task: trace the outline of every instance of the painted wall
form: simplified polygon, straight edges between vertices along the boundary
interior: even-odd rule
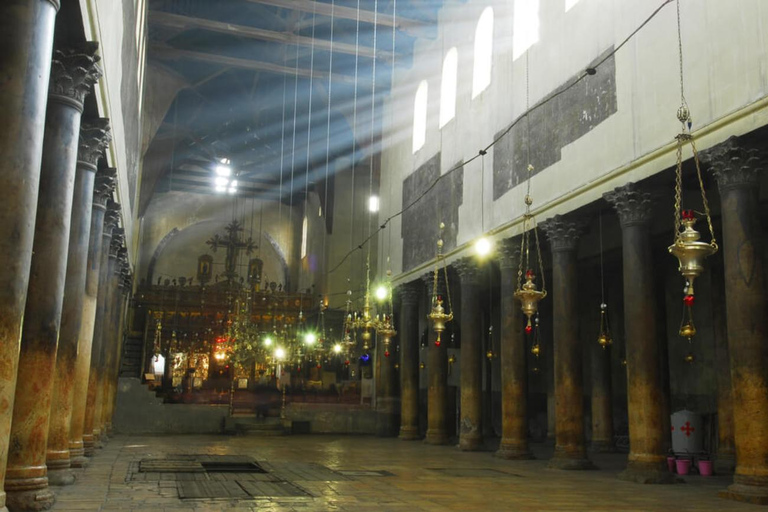
[[[436,238],[438,223],[450,217],[450,204],[458,204],[457,249],[448,259],[453,259],[484,231],[492,230],[500,238],[520,233],[525,188],[519,178],[527,173],[519,168],[529,160],[537,167],[531,185],[538,221],[589,203],[616,186],[647,177],[675,164],[674,137],[680,130],[676,115],[680,100],[675,4],[671,2],[596,72],[566,94],[568,101],[558,100],[531,117],[530,159],[520,154],[530,147],[518,129],[482,157],[464,166],[462,197],[440,196],[436,212],[423,219],[433,230],[422,235]],[[526,110],[526,55],[513,60],[512,49],[515,2],[506,0],[478,1],[449,0],[442,9],[436,38],[417,40],[412,67],[396,69],[392,91],[384,110],[385,137],[382,158],[382,219],[402,208],[409,176],[440,153],[442,175],[455,164],[475,156]],[[759,0],[742,0],[736,9],[729,3],[716,0],[681,2],[686,94],[700,151],[734,134],[743,134],[768,123],[768,4]],[[662,2],[619,2],[604,0],[580,0],[566,13],[564,0],[540,1],[540,39],[528,51],[530,106],[558,90],[635,30]],[[489,4],[495,11],[492,81],[490,87],[472,100],[473,45],[476,20]],[[452,46],[458,47],[458,95],[455,119],[438,128],[442,59]],[[426,78],[429,87],[426,146],[412,154],[413,101],[418,83]],[[412,274],[397,277],[398,281],[416,278],[427,265],[403,265],[404,239],[393,236],[392,266],[396,276],[409,267]],[[400,235],[403,218],[398,216],[390,227]]]

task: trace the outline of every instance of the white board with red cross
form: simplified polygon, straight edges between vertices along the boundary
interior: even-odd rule
[[[703,452],[703,436],[702,417],[700,414],[687,410],[683,410],[675,412],[671,416],[671,425],[672,447],[673,451],[677,454],[697,454]]]

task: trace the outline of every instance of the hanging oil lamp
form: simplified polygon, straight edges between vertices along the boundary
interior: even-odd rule
[[[534,320],[534,324],[535,326],[533,330],[533,341],[531,345],[531,354],[538,360],[540,353],[540,340],[539,321],[539,317],[537,313]]]
[[[530,183],[533,166],[528,164],[528,188],[525,198],[526,209],[523,218],[523,234],[521,238],[521,244],[517,288],[513,295],[521,304],[521,309],[528,319],[525,328],[525,332],[530,335],[533,330],[532,319],[538,310],[538,303],[547,296],[543,275],[543,267],[537,228],[534,216],[531,212],[532,199],[530,193]],[[533,232],[538,266],[542,276],[542,289],[538,290],[535,283],[536,275],[530,265],[531,240],[530,233]],[[521,282],[525,274],[525,283]]]
[[[600,332],[597,340],[599,345],[604,349],[611,345],[613,341],[610,332],[609,324],[607,314],[607,304],[604,302],[600,304]]]
[[[683,315],[679,332],[680,336],[687,339],[690,344],[696,333],[692,309],[695,301],[694,280],[704,271],[704,259],[716,253],[718,249],[700,166],[700,162],[694,139],[691,133],[692,121],[689,109],[684,94],[684,87],[682,61],[682,38],[680,28],[680,13],[678,0],[678,38],[680,57],[680,81],[681,105],[677,112],[677,118],[681,124],[681,133],[676,136],[677,146],[677,161],[675,177],[674,232],[674,242],[667,250],[679,260],[679,270],[685,281],[683,302],[684,306]],[[710,242],[701,241],[701,235],[694,227],[697,220],[695,210],[683,208],[682,189],[682,152],[685,145],[690,145],[696,170],[703,208],[710,234]],[[690,352],[685,358],[686,362],[692,363],[694,359]]]
[[[443,245],[442,232],[445,226],[443,222],[440,225],[440,237],[437,242],[437,250],[434,269],[432,301],[432,306],[427,318],[431,323],[433,329],[437,336],[435,342],[435,347],[440,347],[441,343],[441,336],[446,328],[446,323],[452,321],[453,317],[448,280],[447,269],[442,252]],[[439,265],[442,260],[446,289],[448,300],[449,312],[445,311],[442,295],[438,294]]]

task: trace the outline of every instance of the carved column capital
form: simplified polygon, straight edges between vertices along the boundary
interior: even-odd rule
[[[411,282],[402,284],[396,289],[402,305],[407,306],[413,306],[418,305],[422,288],[417,282],[413,281]]]
[[[560,215],[555,216],[539,224],[550,242],[552,252],[576,251],[579,239],[584,230],[586,223],[580,219],[570,219]]]
[[[98,118],[100,119],[84,120],[81,125],[78,152],[78,161],[92,166],[96,166],[104,151],[111,141],[112,136],[109,125],[109,120],[105,118]]]
[[[451,266],[456,270],[462,284],[477,284],[480,273],[480,269],[476,260],[472,257],[465,257],[452,262]]]
[[[496,250],[497,255],[496,258],[501,269],[519,269],[520,249],[520,240],[517,238],[506,238],[497,243]]]
[[[124,240],[124,230],[119,227],[114,227],[112,231],[109,252],[109,257],[115,259],[119,258],[120,253],[123,248]]]
[[[651,220],[653,211],[651,194],[635,183],[630,183],[603,194],[604,199],[612,205],[618,214],[622,228],[633,225],[646,224]]]
[[[95,180],[93,196],[93,206],[97,208],[104,209],[106,208],[108,199],[110,198],[115,187],[117,169],[111,168],[105,168],[97,172]]]
[[[103,235],[106,237],[111,236],[114,229],[118,226],[121,214],[121,205],[114,201],[108,199],[104,221]]]
[[[98,49],[98,42],[85,42],[71,47],[55,50],[52,59],[49,87],[49,98],[65,102],[82,111],[84,100],[91,88],[102,76],[102,71],[97,64],[101,58],[96,54]]]
[[[739,137],[733,136],[722,143],[702,152],[700,156],[702,162],[714,176],[721,191],[736,188],[757,186],[759,175],[768,165],[768,153],[761,148],[747,146]]]

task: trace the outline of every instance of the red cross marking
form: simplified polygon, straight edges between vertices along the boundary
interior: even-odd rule
[[[690,426],[690,422],[686,422],[684,426],[679,429],[684,432],[686,436],[686,437],[690,437],[691,433],[695,431],[695,428]]]

